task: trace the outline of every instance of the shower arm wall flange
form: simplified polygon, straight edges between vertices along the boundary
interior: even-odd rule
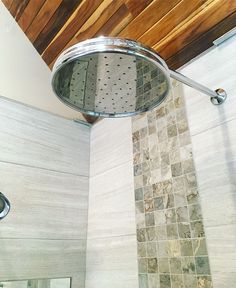
[[[210,89],[191,79],[185,76],[180,73],[173,70],[169,69],[170,75],[170,77],[179,81],[201,92],[209,96],[212,103],[212,104],[216,105],[220,105],[226,101],[227,95],[225,91],[221,88],[216,89],[215,91]]]

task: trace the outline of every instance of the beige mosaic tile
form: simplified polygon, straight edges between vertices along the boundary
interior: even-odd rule
[[[139,279],[139,288],[212,288],[212,284],[203,223],[193,159],[191,142],[185,108],[184,100],[177,81],[174,85],[174,91],[163,104],[152,111],[137,116],[132,119],[133,127],[133,160],[136,212]],[[151,75],[147,81],[152,82]]]

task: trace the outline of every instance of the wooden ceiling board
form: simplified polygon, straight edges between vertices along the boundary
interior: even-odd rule
[[[130,23],[119,33],[119,37],[129,38],[131,34],[132,35],[132,39],[136,39],[136,40],[141,36],[147,31],[164,16],[180,2],[182,0],[166,0],[165,2],[162,0],[155,0],[145,9]],[[152,12],[155,11],[155,13]]]
[[[216,0],[218,1],[213,1],[203,9],[196,15],[189,17],[189,21],[179,27],[176,31],[154,46],[154,49],[158,51],[161,56],[165,59],[167,59],[175,53],[177,52],[200,36],[201,34],[215,26],[218,23],[231,14],[236,11],[236,0]]]
[[[62,1],[63,0],[47,0],[43,5],[38,13],[28,28],[25,33],[26,33],[27,36],[32,43],[35,41],[38,36],[55,12],[60,5]],[[35,0],[30,0],[33,1]]]
[[[19,19],[18,23],[22,30],[25,32],[28,28],[38,13],[45,2],[47,0],[35,0],[33,1],[29,1],[29,2],[22,14],[20,18]]]
[[[236,0],[2,0],[2,1],[50,68],[51,68],[61,52],[72,45],[84,40],[99,36],[117,36],[136,40],[156,50],[167,62],[170,68],[178,68],[213,45],[213,41],[236,26]],[[86,119],[91,122],[91,117]]]
[[[50,65],[55,59],[63,49],[66,45],[81,27],[88,19],[102,2],[102,0],[85,0],[78,6],[76,10],[71,16],[68,20],[64,27],[60,30],[56,36],[48,46],[42,54],[42,56],[45,62]]]
[[[37,38],[34,42],[33,44],[39,53],[42,54],[42,53],[47,47],[66,22],[70,16],[78,6],[81,2],[81,0],[63,0],[58,8],[40,33]]]
[[[234,28],[235,28],[236,18],[236,12],[235,12],[229,16],[216,25],[212,28],[203,34],[198,38],[197,37],[194,41],[187,45],[182,49],[166,60],[168,66],[172,68],[172,69],[176,69],[183,65],[195,57],[211,47],[214,40],[218,38],[226,33],[230,30]],[[199,45],[199,43],[200,42],[203,44]]]
[[[189,17],[189,15],[196,14],[198,13],[198,8],[203,9],[203,8],[207,2],[211,2],[214,0],[196,0],[192,2],[192,5],[187,5],[189,2],[189,0],[182,0],[180,2],[158,21],[147,31],[140,37],[137,39],[142,43],[144,43],[149,46],[152,47],[157,43],[158,43],[167,35],[171,32],[176,29],[177,23],[181,23],[178,25],[183,25],[185,19]]]
[[[29,0],[14,0],[11,5],[10,9],[10,13],[13,15],[16,20],[17,21],[18,21],[29,2]]]

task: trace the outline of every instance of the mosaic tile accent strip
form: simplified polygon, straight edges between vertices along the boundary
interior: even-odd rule
[[[139,288],[212,288],[211,276],[205,236],[194,165],[191,142],[183,97],[181,93],[180,85],[176,84],[174,91],[162,105],[151,111],[137,116],[132,119],[133,133],[133,159],[136,213],[136,221],[138,249],[139,283]]]

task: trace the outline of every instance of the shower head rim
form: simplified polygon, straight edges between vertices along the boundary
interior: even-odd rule
[[[163,59],[152,49],[143,45],[140,43],[133,40],[123,38],[111,37],[105,37],[101,36],[103,37],[92,38],[76,44],[68,48],[64,51],[62,53],[54,64],[52,71],[52,76],[51,80],[53,91],[59,100],[69,107],[75,110],[88,115],[99,117],[113,118],[128,117],[137,115],[148,111],[153,109],[161,104],[166,98],[169,92],[171,86],[170,77],[170,73],[168,67]],[[64,66],[80,57],[91,55],[95,53],[101,53],[103,52],[107,53],[111,52],[115,52],[128,55],[138,56],[150,62],[151,62],[159,68],[165,76],[167,83],[167,88],[158,101],[147,107],[142,108],[131,112],[113,113],[91,111],[81,108],[79,108],[65,100],[64,101],[63,95],[59,96],[53,85],[56,74],[61,70]]]

